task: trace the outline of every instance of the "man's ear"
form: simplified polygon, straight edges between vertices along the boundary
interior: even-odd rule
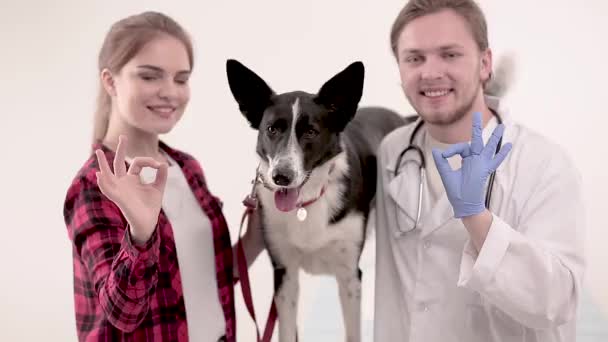
[[[492,52],[490,48],[485,49],[487,50],[481,52],[480,57],[481,57],[480,68],[480,77],[482,81],[482,83],[485,83],[489,81],[492,75],[493,65],[493,59]]]
[[[101,83],[107,93],[111,96],[116,96],[115,82],[114,77],[110,71],[106,68],[105,68],[100,72],[100,77]]]
[[[330,113],[328,117],[330,127],[337,132],[341,132],[355,115],[360,99],[361,99],[364,85],[364,64],[358,61],[353,63],[327,81],[320,89],[315,99],[315,102],[326,107]]]
[[[252,71],[236,60],[228,59],[226,65],[226,70],[230,89],[233,96],[239,106],[239,109],[249,122],[252,128],[258,129],[264,112],[272,103],[272,98],[275,94],[273,90],[267,85],[265,81]]]

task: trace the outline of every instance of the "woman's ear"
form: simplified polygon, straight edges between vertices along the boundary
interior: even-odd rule
[[[110,71],[106,68],[101,71],[100,78],[102,84],[107,93],[111,96],[116,96],[115,82],[114,77]]]

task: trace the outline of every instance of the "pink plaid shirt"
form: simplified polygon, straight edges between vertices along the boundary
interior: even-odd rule
[[[73,246],[74,294],[77,329],[79,341],[188,341],[187,324],[196,324],[196,322],[187,322],[175,244],[170,223],[162,210],[154,233],[145,245],[140,247],[132,244],[125,219],[116,205],[103,195],[98,187],[95,173],[100,169],[93,153],[76,176],[68,190],[64,206],[64,217],[70,239]],[[235,341],[235,326],[233,259],[231,241],[220,200],[209,192],[201,165],[192,156],[171,148],[161,142],[159,146],[178,163],[201,207],[212,223],[218,294],[223,310],[226,324],[225,341]],[[94,149],[102,148],[110,166],[113,166],[114,152],[99,143],[94,145]]]

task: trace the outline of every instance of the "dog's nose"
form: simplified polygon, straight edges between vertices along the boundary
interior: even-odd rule
[[[289,170],[278,170],[280,171],[275,171],[272,178],[275,184],[279,186],[287,186],[292,182],[293,178],[293,172]]]

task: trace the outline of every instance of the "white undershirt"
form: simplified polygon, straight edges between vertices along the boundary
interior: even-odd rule
[[[435,162],[432,153],[432,148],[437,148],[443,151],[448,148],[451,144],[444,144],[435,139],[429,134],[427,130],[424,130],[424,135],[423,150],[425,155],[425,159],[427,164],[426,171],[429,200],[430,204],[427,208],[429,210],[434,207],[434,206],[441,196],[445,191],[445,189],[439,173],[435,165]],[[448,162],[453,170],[460,168],[462,159],[459,154],[448,159]]]
[[[225,325],[224,314],[219,299],[216,274],[214,249],[211,222],[196,199],[179,165],[165,153],[170,163],[166,186],[162,203],[162,207],[172,227],[176,247],[188,323],[188,332],[190,341],[216,342],[220,336],[225,335]],[[152,182],[155,177],[155,170],[150,168],[144,168],[141,173],[141,178],[145,183]]]

